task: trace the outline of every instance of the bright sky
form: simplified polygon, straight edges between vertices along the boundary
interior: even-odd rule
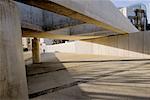
[[[147,15],[149,25],[150,23],[150,0],[111,0],[115,5],[117,7],[125,7],[136,4],[141,3],[145,4],[147,8]]]
[[[118,7],[124,7],[132,5],[138,3],[146,3],[144,4],[150,3],[150,0],[110,0]]]

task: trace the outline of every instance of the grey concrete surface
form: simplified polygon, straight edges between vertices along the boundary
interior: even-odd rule
[[[16,5],[11,1],[13,0],[0,0],[0,100],[28,100],[27,83],[26,77],[25,66],[22,53],[23,55],[21,40],[21,28],[18,11]]]
[[[100,28],[92,24],[85,24],[87,23],[83,24],[67,27],[65,28],[56,29],[58,30],[48,31],[51,33],[59,34],[72,35],[105,35],[103,34],[108,35],[111,34],[109,35],[113,34],[113,32],[105,30],[106,29]],[[108,33],[110,34],[107,34]]]
[[[78,20],[75,20],[71,18],[60,15],[59,15],[55,13],[40,9],[41,8],[32,7],[34,6],[26,5],[21,3],[15,2],[17,5],[20,12],[21,18],[21,25],[24,31],[26,29],[31,29],[37,31],[52,31],[50,32],[58,34],[73,35],[81,35],[79,34],[86,35],[103,35],[101,34],[109,35],[114,34],[114,33],[107,31],[102,28],[96,26],[92,24],[87,24]]]
[[[150,47],[149,43],[150,37],[150,31],[144,31],[142,32],[131,33],[129,34],[119,35],[103,37],[99,37],[94,39],[91,39],[80,41],[69,42],[67,43],[55,45],[45,46],[42,47],[47,51],[45,52],[53,52],[57,51],[62,52],[74,53],[83,54],[87,54],[104,55],[116,56],[129,57],[137,57],[146,58],[150,58]]]
[[[70,9],[84,15],[94,19],[97,20],[97,26],[99,21],[100,21],[102,25],[102,23],[106,23],[106,24],[110,25],[110,26],[123,31],[128,33],[137,32],[139,31],[130,23],[128,19],[123,16],[119,11],[112,3],[110,0],[94,0],[94,1],[89,0],[83,1],[85,0],[48,0],[54,2],[60,5]],[[84,21],[86,21],[90,23],[90,21],[86,20]],[[86,6],[85,4],[86,2]],[[117,21],[116,19],[117,17]],[[96,23],[95,24],[96,26]]]
[[[150,73],[150,59],[142,59],[125,57],[109,56],[84,55],[79,54],[59,53],[47,53],[42,55],[42,64],[27,64],[27,71],[28,81],[30,100],[149,100],[150,98],[150,77],[149,79]]]
[[[28,5],[23,4],[18,2],[15,2],[17,5],[20,12],[21,18],[22,28],[26,28],[39,31],[47,31],[56,30],[61,28],[68,27],[81,24],[82,22],[83,24],[83,22],[60,15],[59,15],[55,13],[51,12],[38,8]]]
[[[74,35],[86,33],[86,35],[93,35],[95,34],[92,32],[96,32],[98,33],[94,35],[96,35],[101,35],[101,31],[106,34],[111,32],[107,31],[103,32],[104,29],[98,27],[92,24],[84,24],[84,22],[67,17],[60,15],[59,15],[55,13],[44,10],[28,5],[16,2],[15,2],[17,5],[20,12],[21,18],[21,25],[23,29],[30,29],[38,31],[51,31],[53,33],[59,34]],[[93,34],[89,34],[89,33],[93,33]]]
[[[91,24],[93,24],[100,27],[100,28],[104,28],[104,29],[118,33],[123,33],[121,34],[127,33],[138,32],[138,30],[131,24],[129,20],[122,15],[119,11],[112,3],[110,0],[96,0],[92,1],[88,0],[84,1],[85,0],[75,0],[77,1],[71,0],[50,0],[42,1],[32,0],[32,2],[26,1],[16,0],[14,1],[22,2],[26,4],[34,6],[46,10],[57,13],[58,14],[62,15],[85,22]],[[86,2],[86,6],[85,4]],[[117,17],[117,21],[116,19]]]

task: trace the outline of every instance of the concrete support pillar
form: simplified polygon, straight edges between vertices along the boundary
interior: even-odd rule
[[[28,100],[27,79],[26,81],[26,77],[25,68],[23,57],[23,52],[21,40],[21,28],[20,21],[18,13],[16,6],[12,1],[13,0],[0,0],[0,100]]]
[[[40,46],[39,39],[35,38],[33,39],[32,40],[32,51],[33,63],[40,63]]]

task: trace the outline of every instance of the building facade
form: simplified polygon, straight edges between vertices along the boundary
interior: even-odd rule
[[[135,25],[136,28],[142,31],[147,30],[149,30],[149,19],[148,15],[149,17],[149,12],[148,7],[149,7],[147,3],[147,5],[145,4],[139,3],[141,4],[136,4],[131,6],[120,8],[119,9],[122,14],[130,20],[133,25]]]

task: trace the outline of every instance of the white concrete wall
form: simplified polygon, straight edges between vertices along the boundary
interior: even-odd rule
[[[48,46],[44,47],[47,53],[48,52],[53,52],[57,51],[62,52],[74,53],[85,54],[105,55],[116,56],[131,57],[146,58],[150,58],[150,44],[149,46],[150,40],[150,32],[137,32],[139,33],[134,33],[123,35],[113,36],[101,38],[90,40],[86,40],[89,42],[79,41],[62,44]]]
[[[32,51],[27,51],[29,52],[23,52],[23,57],[25,61],[31,58],[32,58]]]
[[[45,52],[58,52],[56,51],[61,52],[75,53],[76,52],[75,49],[75,42],[68,42],[70,43],[66,43],[54,45],[45,46],[47,45],[45,45],[41,48],[45,49]]]

